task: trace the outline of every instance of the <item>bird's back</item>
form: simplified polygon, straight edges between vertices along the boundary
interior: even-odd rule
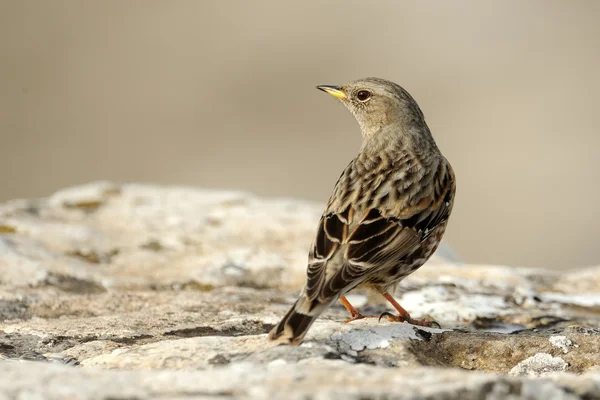
[[[445,228],[445,224],[452,208],[455,188],[454,175],[451,166],[439,152],[422,157],[406,151],[391,150],[372,156],[367,153],[362,153],[350,163],[339,178],[322,218],[322,235],[316,235],[314,250],[309,257],[309,264],[321,259],[317,250],[320,245],[319,240],[324,240],[325,246],[329,239],[337,247],[320,272],[324,275],[322,285],[326,287],[329,280],[339,274],[341,268],[352,269],[352,265],[368,272],[362,274],[359,281],[349,282],[347,290],[363,284],[377,284],[385,287],[395,284],[422,265],[436,249]],[[396,238],[386,243],[386,233],[395,234]],[[373,250],[382,245],[379,257]],[[338,226],[334,232],[333,223],[326,224],[334,219]],[[390,250],[385,254],[386,245]]]

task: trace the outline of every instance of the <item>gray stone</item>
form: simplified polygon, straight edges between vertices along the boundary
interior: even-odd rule
[[[83,399],[186,399],[190,398],[207,399],[308,399],[363,399],[367,398],[394,399],[468,400],[485,399],[571,400],[581,398],[591,399],[600,396],[600,375],[587,374],[582,376],[563,375],[545,379],[523,379],[479,372],[468,372],[457,369],[443,369],[424,367],[398,369],[349,364],[339,360],[322,360],[318,362],[293,363],[277,362],[258,364],[241,362],[205,371],[164,369],[152,371],[144,370],[103,370],[92,368],[76,368],[31,362],[0,362],[0,391],[6,398]]]
[[[11,201],[0,206],[0,398],[71,398],[94,399],[127,398],[275,398],[522,399],[600,398],[600,267],[587,268],[560,275],[554,271],[462,264],[446,246],[425,266],[401,283],[395,297],[416,317],[431,315],[443,328],[432,329],[368,318],[345,324],[346,311],[337,303],[316,322],[300,347],[276,345],[266,340],[266,334],[291,305],[304,282],[306,255],[323,205],[289,199],[263,199],[246,193],[102,182],[60,191],[46,199]],[[356,291],[350,301],[375,316],[391,308],[380,297]]]
[[[568,365],[566,361],[560,357],[554,357],[550,354],[546,353],[538,353],[522,361],[510,370],[509,375],[518,376],[545,376],[557,372],[562,372],[567,370]]]

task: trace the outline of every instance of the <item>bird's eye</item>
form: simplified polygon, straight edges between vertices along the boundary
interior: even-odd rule
[[[363,102],[367,100],[371,97],[371,93],[369,91],[363,90],[361,90],[357,92],[356,96],[359,101]]]

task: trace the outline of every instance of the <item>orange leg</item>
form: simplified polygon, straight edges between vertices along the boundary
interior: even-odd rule
[[[410,314],[387,292],[380,292],[383,296],[398,312],[399,313],[398,317],[402,319],[407,321],[411,319]]]
[[[427,319],[423,319],[417,320],[411,318],[409,313],[388,293],[381,290],[377,289],[382,295],[398,312],[397,316],[387,312],[382,313],[379,318],[385,317],[391,322],[407,322],[413,325],[423,326],[428,327],[441,327],[438,323],[432,320]]]
[[[348,311],[351,315],[351,318],[350,318],[344,321],[347,323],[360,319],[367,318],[374,318],[378,316],[365,316],[358,312],[347,299],[345,296],[341,296],[340,301],[342,304]]]

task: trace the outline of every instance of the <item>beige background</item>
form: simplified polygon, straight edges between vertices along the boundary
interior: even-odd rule
[[[440,147],[453,164],[459,180],[457,202],[446,239],[466,261],[566,268],[600,263],[600,202],[600,1],[305,1],[154,1],[144,0],[52,1],[0,0],[0,200],[46,195],[59,188],[98,179],[152,182],[250,190],[268,196],[288,196],[325,201],[339,173],[360,147],[359,132],[350,114],[331,98],[313,88],[318,84],[336,84],[366,76],[380,76],[400,83],[419,101]]]

